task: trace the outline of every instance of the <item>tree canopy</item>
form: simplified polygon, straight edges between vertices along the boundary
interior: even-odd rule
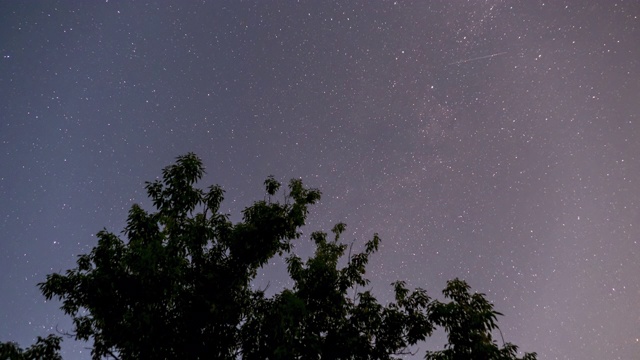
[[[145,359],[394,359],[409,353],[410,348],[430,336],[437,327],[444,328],[449,338],[443,350],[427,352],[426,359],[518,359],[516,346],[509,343],[498,344],[491,335],[497,328],[497,312],[483,294],[471,293],[468,285],[460,279],[449,281],[443,293],[450,302],[435,301],[421,288],[410,290],[402,280],[392,283],[395,299],[383,305],[366,286],[370,282],[364,274],[371,255],[378,250],[380,239],[376,233],[365,245],[363,252],[352,254],[341,240],[346,224],[337,223],[329,233],[315,232],[310,235],[316,246],[314,255],[307,259],[300,258],[291,250],[305,223],[310,206],[320,200],[320,190],[305,187],[301,180],[291,180],[286,190],[271,176],[265,181],[266,197],[243,210],[243,221],[234,224],[219,210],[225,193],[217,184],[203,190],[194,186],[204,173],[203,163],[194,153],[188,153],[164,169],[161,180],[146,183],[146,190],[155,208],[155,212],[147,212],[137,205],[131,207],[122,238],[104,229],[98,233],[98,243],[89,254],[79,256],[76,267],[61,274],[50,274],[39,286],[45,298],[61,300],[61,309],[73,319],[75,339],[92,342],[91,358]],[[284,257],[293,286],[271,296],[252,285],[260,269],[279,254]],[[58,358],[60,337],[50,336],[24,351],[12,343],[0,343],[0,356],[17,359]],[[284,195],[282,202],[272,200],[282,191]],[[533,353],[524,355],[523,359],[536,359]]]
[[[0,343],[0,359],[21,360],[34,360],[38,359],[55,360],[63,360],[59,352],[61,348],[60,343],[62,339],[60,336],[50,335],[46,338],[38,337],[35,344],[26,349],[22,349],[16,343],[12,342]]]

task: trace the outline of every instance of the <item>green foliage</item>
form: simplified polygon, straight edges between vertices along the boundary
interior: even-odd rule
[[[201,161],[192,153],[178,158],[177,163],[164,169],[162,179],[145,185],[157,212],[148,213],[135,204],[131,209],[125,230],[126,242],[106,230],[98,233],[98,245],[89,253],[78,258],[78,267],[63,274],[51,274],[40,287],[47,300],[56,297],[62,301],[62,309],[74,319],[75,337],[80,340],[93,340],[92,357],[96,359],[117,354],[120,359],[203,358],[235,359],[239,351],[241,325],[247,320],[257,299],[250,285],[259,268],[275,255],[290,250],[290,241],[300,236],[299,229],[304,224],[308,206],[320,198],[320,191],[304,188],[299,180],[291,181],[286,204],[259,201],[243,211],[244,221],[234,225],[219,210],[224,192],[214,185],[205,192],[192,186],[205,173]],[[275,192],[279,186],[273,180],[266,183],[267,191]]]
[[[60,360],[63,358],[59,355],[61,338],[60,336],[50,335],[46,338],[38,337],[36,343],[28,348],[23,350],[17,344],[12,342],[0,343],[0,359],[19,360],[37,360],[41,359],[48,360]]]
[[[510,343],[506,343],[503,347],[499,347],[496,341],[492,340],[492,331],[499,330],[496,322],[498,316],[502,314],[494,310],[492,305],[481,293],[469,294],[470,286],[465,282],[457,278],[448,282],[446,287],[443,291],[444,297],[453,300],[448,303],[433,301],[428,307],[429,320],[435,325],[443,327],[448,335],[448,343],[443,351],[427,352],[425,359],[430,360],[482,360],[486,359],[505,360],[517,359],[517,351],[518,347]],[[527,353],[522,360],[535,360],[536,353]]]
[[[435,326],[443,327],[449,335],[449,343],[443,351],[427,353],[427,359],[517,359],[515,345],[507,344],[500,349],[490,338],[498,314],[481,294],[469,294],[469,286],[457,279],[449,283],[444,293],[451,303],[433,302],[423,289],[409,290],[401,280],[393,284],[395,300],[382,305],[366,287],[369,281],[365,276],[366,267],[372,254],[378,250],[380,240],[377,234],[365,244],[363,253],[347,254],[343,267],[338,266],[348,247],[339,240],[347,225],[338,222],[330,235],[316,231],[310,235],[316,246],[315,254],[305,261],[292,252],[292,241],[299,238],[308,214],[308,206],[320,200],[320,191],[303,187],[301,180],[291,180],[282,202],[271,201],[282,185],[271,176],[264,183],[268,198],[245,208],[242,222],[234,224],[219,210],[225,194],[219,186],[211,186],[206,191],[193,186],[205,173],[200,159],[191,153],[177,158],[176,164],[166,167],[161,180],[145,184],[155,209],[151,214],[135,204],[130,209],[123,239],[105,230],[98,232],[98,244],[91,252],[78,258],[77,267],[62,274],[51,274],[39,287],[47,299],[58,298],[62,303],[61,309],[73,318],[75,339],[93,341],[92,358],[147,359],[395,359],[432,334]],[[260,268],[276,255],[284,256],[293,287],[270,297],[251,286]],[[14,344],[6,343],[0,348],[7,352],[22,353]],[[50,338],[49,343],[59,347],[59,338]],[[535,359],[535,355],[526,355],[525,360]]]
[[[411,294],[402,286],[396,288],[397,301],[382,307],[368,290],[358,294],[352,300],[348,293],[357,285],[365,286],[368,282],[363,276],[369,256],[376,250],[379,242],[377,235],[367,243],[365,252],[351,256],[345,268],[338,269],[338,261],[344,254],[347,246],[339,242],[340,235],[346,228],[341,222],[333,228],[334,240],[327,240],[327,233],[316,232],[311,235],[317,246],[315,255],[305,262],[293,254],[287,258],[288,271],[295,284],[293,289],[284,291],[272,299],[261,298],[261,311],[252,314],[244,328],[247,342],[243,343],[242,353],[246,359],[317,359],[321,358],[340,359],[390,359],[392,355],[405,353],[407,347],[415,344],[430,334],[433,329],[425,314],[429,299],[423,290],[417,290]]]

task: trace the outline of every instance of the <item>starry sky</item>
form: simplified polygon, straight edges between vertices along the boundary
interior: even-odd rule
[[[208,170],[201,187],[217,182],[227,191],[223,210],[239,221],[239,211],[264,196],[262,181],[270,174],[283,181],[296,177],[323,192],[322,202],[312,208],[305,234],[346,221],[348,238],[357,249],[377,231],[384,242],[370,264],[371,289],[384,301],[391,298],[390,283],[401,278],[439,298],[447,279],[460,277],[487,296],[504,315],[499,321],[505,340],[539,353],[539,359],[633,359],[640,353],[640,122],[640,2],[635,0],[337,1],[34,1],[0,1],[0,340],[31,344],[36,336],[73,328],[56,301],[46,302],[36,286],[47,274],[75,267],[76,255],[89,252],[96,243],[95,233],[104,228],[119,233],[133,202],[149,208],[143,182],[155,179],[177,156],[192,151],[202,158]],[[258,278],[281,287],[288,285],[282,265],[276,260]],[[67,360],[90,359],[86,345],[65,340],[62,351]],[[296,247],[297,254],[311,254],[311,243],[305,236]],[[445,342],[437,336],[418,350],[439,349]]]

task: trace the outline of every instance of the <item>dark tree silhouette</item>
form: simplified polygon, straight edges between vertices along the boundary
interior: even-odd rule
[[[38,337],[36,343],[28,348],[23,350],[17,344],[12,342],[0,343],[0,359],[21,360],[34,360],[38,359],[55,360],[62,360],[62,359],[59,353],[60,349],[60,343],[62,339],[60,336],[50,335],[46,338]]]
[[[310,235],[316,246],[315,254],[305,261],[292,252],[293,241],[299,238],[307,217],[308,207],[320,200],[320,191],[303,186],[299,179],[290,182],[282,203],[272,200],[282,185],[271,176],[265,182],[267,197],[243,210],[243,221],[234,224],[220,210],[224,192],[219,186],[211,186],[205,191],[193,186],[204,174],[203,162],[191,153],[177,158],[176,164],[164,168],[162,180],[145,184],[156,211],[149,213],[136,204],[130,210],[123,239],[105,230],[98,232],[98,245],[88,254],[78,256],[77,267],[62,274],[51,274],[39,285],[46,299],[58,298],[62,303],[61,309],[73,318],[75,339],[92,342],[92,358],[146,359],[391,359],[408,353],[408,349],[431,335],[436,326],[444,327],[450,338],[443,351],[427,352],[426,359],[518,359],[515,345],[507,343],[500,347],[492,338],[498,313],[482,294],[470,294],[468,285],[458,279],[449,282],[443,294],[453,301],[446,303],[432,300],[423,289],[409,290],[403,281],[394,282],[395,300],[381,305],[370,291],[357,291],[366,287],[365,269],[370,257],[378,248],[380,240],[376,234],[366,243],[364,252],[347,255],[344,268],[338,265],[348,247],[339,240],[346,227],[341,223],[334,225],[331,236],[319,231]],[[262,290],[254,290],[251,285],[261,267],[278,254],[284,256],[294,286],[268,298]],[[24,352],[12,343],[1,344],[2,353],[19,359],[46,358],[56,359],[60,337],[48,337]],[[42,349],[49,355],[32,357]],[[524,359],[535,359],[535,354],[526,354]]]

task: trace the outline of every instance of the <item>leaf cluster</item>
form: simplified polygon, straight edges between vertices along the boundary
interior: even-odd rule
[[[443,327],[450,338],[445,350],[427,353],[426,359],[517,359],[517,346],[508,343],[501,347],[491,338],[499,314],[482,294],[471,294],[468,284],[458,279],[449,282],[443,294],[452,301],[444,303],[431,299],[423,289],[409,290],[403,280],[393,283],[394,301],[382,305],[367,287],[366,267],[381,242],[377,234],[365,244],[363,252],[346,254],[346,266],[339,266],[348,247],[340,240],[347,226],[340,222],[333,227],[331,236],[321,231],[310,234],[317,250],[309,259],[303,260],[292,252],[293,241],[299,238],[308,214],[308,207],[321,199],[319,190],[305,187],[300,180],[290,180],[282,203],[272,200],[282,185],[271,176],[264,183],[267,197],[244,209],[242,221],[234,224],[219,210],[225,193],[217,184],[204,190],[194,186],[204,173],[202,161],[190,152],[162,171],[162,179],[146,183],[146,190],[156,210],[149,213],[137,205],[132,205],[122,237],[105,230],[98,232],[98,243],[89,254],[79,256],[76,267],[61,274],[50,274],[39,286],[46,299],[60,299],[62,310],[72,317],[76,340],[92,341],[92,358],[143,359],[394,359],[409,353],[408,349],[430,336],[436,327]],[[259,270],[277,254],[284,257],[293,286],[272,296],[251,286]],[[14,343],[0,343],[2,353],[18,354],[15,359],[32,359],[31,354],[51,351],[51,359],[57,359],[60,337],[48,337],[22,352]],[[535,359],[535,354],[527,354],[524,359]]]
[[[482,293],[470,294],[470,286],[465,282],[457,278],[448,282],[446,287],[443,291],[443,295],[452,301],[443,303],[436,300],[429,304],[428,311],[430,321],[437,326],[443,327],[448,337],[448,343],[442,351],[428,351],[425,358],[429,360],[481,360],[485,359],[504,360],[518,359],[517,354],[518,347],[510,343],[505,343],[501,348],[491,335],[494,330],[500,331],[497,324],[497,317],[503,315],[493,309],[493,305],[485,297]],[[532,360],[536,358],[536,353],[525,353],[523,360]]]
[[[306,207],[320,199],[320,191],[304,188],[300,180],[290,181],[286,204],[259,201],[244,210],[242,223],[232,224],[227,215],[219,212],[225,191],[214,185],[204,191],[193,186],[204,174],[202,162],[192,153],[178,158],[176,164],[164,169],[162,180],[146,183],[147,192],[157,210],[151,214],[137,205],[131,207],[124,233],[126,241],[105,230],[98,233],[98,244],[90,253],[79,257],[76,268],[61,274],[52,274],[39,286],[47,299],[56,298],[61,299],[63,311],[73,317],[76,340],[93,340],[92,357],[96,359],[108,356],[124,359],[191,358],[235,359],[239,351],[241,325],[251,314],[256,297],[250,285],[260,267],[276,254],[290,250],[292,240],[298,238],[308,211]],[[273,183],[269,183],[266,190],[275,192]]]
[[[21,360],[36,360],[40,359],[53,360],[63,360],[59,353],[60,349],[61,337],[53,335],[50,335],[45,338],[38,337],[36,343],[25,349],[20,348],[15,342],[0,342],[0,359]]]
[[[432,328],[425,312],[430,299],[424,291],[420,289],[410,293],[401,281],[395,284],[396,301],[383,307],[369,291],[357,292],[353,298],[348,295],[358,287],[366,286],[369,282],[364,276],[369,257],[378,249],[380,238],[376,235],[366,243],[364,252],[349,256],[347,266],[338,268],[338,262],[348,248],[338,240],[346,228],[342,222],[333,227],[333,239],[329,241],[325,232],[315,232],[311,236],[316,245],[315,255],[306,261],[293,254],[287,258],[288,271],[295,285],[270,299],[259,297],[260,310],[253,313],[244,326],[245,333],[242,353],[245,359],[318,359],[322,358],[343,359],[392,359],[394,355],[407,354],[406,349],[431,334]]]

